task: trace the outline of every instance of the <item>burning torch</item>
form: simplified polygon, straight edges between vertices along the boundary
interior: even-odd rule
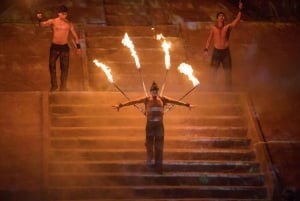
[[[139,59],[135,50],[134,47],[133,43],[129,37],[127,33],[125,33],[124,38],[122,40],[122,44],[128,48],[130,49],[131,54],[135,61],[136,66],[139,72],[140,79],[146,96],[148,96],[144,81],[141,73],[141,68],[140,64]]]
[[[162,87],[160,95],[161,97],[163,94],[163,93],[165,86],[167,75],[171,65],[170,62],[170,56],[169,49],[171,48],[171,44],[165,40],[165,38],[162,34],[158,34],[156,37],[157,40],[159,40],[163,39],[162,47],[165,53],[165,63],[166,71],[163,84]]]
[[[93,61],[95,65],[103,70],[108,79],[108,81],[114,85],[127,99],[129,101],[130,101],[129,97],[120,89],[116,83],[114,83],[113,78],[111,73],[111,69],[104,64],[95,59]],[[141,108],[136,105],[133,106],[136,107],[141,113],[145,114],[145,112]]]
[[[193,88],[191,89],[186,93],[179,99],[177,100],[180,101],[193,91],[198,85],[199,87],[200,82],[199,81],[193,74],[193,70],[191,66],[185,63],[181,63],[178,68],[179,71],[184,74],[187,75],[189,80],[192,81],[193,85]],[[169,106],[165,111],[166,112],[167,112],[176,105],[173,104]]]

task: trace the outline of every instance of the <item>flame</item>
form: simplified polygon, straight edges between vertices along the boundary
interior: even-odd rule
[[[170,55],[169,50],[171,46],[172,45],[168,42],[164,41],[162,45],[163,48],[165,53],[165,65],[167,70],[169,70],[171,65],[170,62]]]
[[[161,40],[161,39],[165,40],[165,36],[164,38],[163,34],[157,34],[156,37],[157,40]]]
[[[113,78],[111,74],[111,69],[104,64],[95,59],[93,61],[97,67],[101,68],[104,72],[108,79],[110,83],[113,83]]]
[[[163,39],[162,47],[165,53],[165,65],[167,70],[169,70],[171,65],[170,62],[170,54],[169,50],[171,47],[171,43],[166,41],[164,36],[161,34],[157,34],[156,37],[157,40],[159,40]]]
[[[194,87],[200,84],[199,80],[193,75],[193,70],[191,66],[185,63],[181,63],[178,68],[179,71],[184,74],[188,76],[189,80],[191,80],[193,84]]]
[[[128,48],[129,48],[132,56],[134,57],[137,69],[140,69],[141,66],[140,65],[139,59],[136,52],[134,48],[134,46],[132,42],[127,33],[125,33],[124,38],[122,40],[122,44]]]

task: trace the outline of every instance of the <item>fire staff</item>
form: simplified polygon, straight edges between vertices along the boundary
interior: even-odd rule
[[[158,93],[159,88],[154,81],[150,89],[150,93],[151,93],[150,97],[147,96],[139,99],[133,100],[113,106],[119,111],[121,107],[133,105],[143,103],[145,107],[147,121],[146,128],[146,140],[145,144],[147,153],[147,164],[151,166],[154,157],[154,165],[155,169],[158,173],[162,174],[163,170],[163,158],[164,136],[164,126],[163,122],[164,110],[165,105],[169,103],[172,104],[184,106],[190,108],[191,106],[190,104],[179,101],[163,96],[159,96]]]

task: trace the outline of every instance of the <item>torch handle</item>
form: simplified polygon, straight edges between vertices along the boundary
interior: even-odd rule
[[[165,75],[164,80],[161,91],[160,96],[163,96],[164,88],[165,88],[166,80],[168,72],[168,70],[167,70]]]
[[[112,84],[126,97],[129,102],[130,100],[130,98],[118,87],[119,86],[114,83]],[[141,108],[134,104],[133,106],[138,109],[141,113],[145,115],[145,111]]]
[[[142,83],[145,95],[146,96],[148,96],[147,91],[145,85],[144,80],[142,76],[141,71],[142,70],[138,69],[140,78]]]
[[[198,85],[195,86],[180,98],[177,100],[180,101],[193,91]],[[171,110],[175,105],[176,104],[171,104],[165,111],[165,113]]]

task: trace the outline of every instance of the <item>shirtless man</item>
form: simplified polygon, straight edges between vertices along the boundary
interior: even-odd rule
[[[38,13],[37,16],[39,23],[41,27],[47,27],[51,26],[53,33],[52,43],[50,47],[49,66],[51,82],[51,86],[50,91],[57,91],[58,87],[56,75],[56,62],[59,56],[60,60],[61,75],[60,80],[60,91],[67,91],[67,81],[69,65],[69,52],[68,39],[70,31],[72,35],[76,44],[76,49],[77,55],[81,53],[79,38],[75,30],[74,26],[67,18],[68,12],[68,8],[62,4],[59,8],[57,13],[58,17],[50,19],[43,21],[43,17],[41,13]]]
[[[214,47],[212,52],[211,65],[211,85],[213,90],[215,90],[216,80],[217,71],[221,63],[224,69],[225,77],[225,86],[227,90],[231,90],[232,84],[232,65],[230,52],[229,47],[229,38],[231,30],[237,25],[241,18],[242,13],[241,13],[243,6],[242,2],[240,0],[239,5],[239,11],[235,19],[229,24],[225,25],[225,14],[222,12],[217,13],[217,21],[215,25],[211,27],[207,41],[204,50],[204,56],[208,56],[208,50],[212,39]]]
[[[146,97],[135,100],[130,101],[113,106],[118,110],[122,107],[127,106],[143,103],[145,105],[147,121],[146,128],[146,140],[145,144],[147,153],[147,164],[151,164],[154,156],[155,164],[155,168],[158,173],[162,174],[163,169],[162,168],[163,157],[164,135],[163,114],[164,116],[164,106],[168,103],[184,106],[191,108],[190,104],[168,98],[164,96],[159,96],[158,93],[159,88],[154,81],[150,89],[151,95],[150,97]]]

